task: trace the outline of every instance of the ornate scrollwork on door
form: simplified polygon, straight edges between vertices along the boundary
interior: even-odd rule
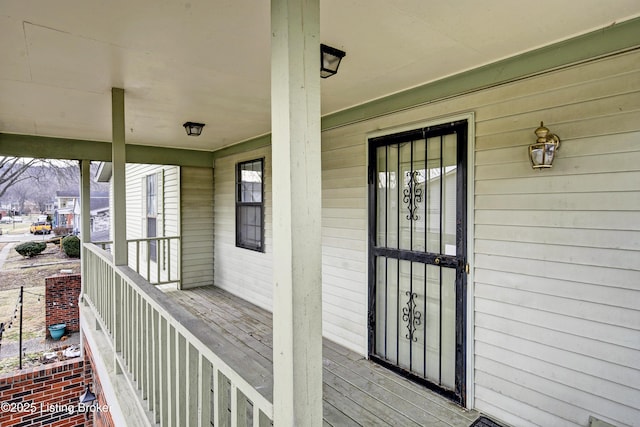
[[[403,190],[403,201],[406,205],[409,212],[406,216],[407,220],[418,220],[417,210],[418,208],[418,204],[422,202],[423,191],[417,178],[422,174],[418,171],[411,171],[406,173],[408,180],[407,185],[409,186]]]
[[[408,291],[405,293],[409,298],[403,310],[402,320],[407,323],[408,334],[406,334],[406,338],[414,342],[417,342],[417,337],[414,336],[415,332],[417,328],[421,323],[421,312],[416,309],[416,305],[415,300],[417,297],[417,293]]]

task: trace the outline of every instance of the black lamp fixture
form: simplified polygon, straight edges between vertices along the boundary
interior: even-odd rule
[[[551,133],[549,129],[544,126],[542,121],[539,126],[534,132],[537,137],[536,143],[529,145],[529,155],[533,168],[539,170],[545,168],[551,168],[556,153],[559,149],[560,139],[556,134]]]
[[[183,124],[188,136],[199,136],[202,132],[203,128],[206,124],[191,122],[187,122]]]
[[[342,59],[346,54],[345,52],[335,48],[322,44],[320,44],[321,55],[320,59],[321,63],[321,69],[320,76],[323,78],[327,78],[337,73],[340,63]]]
[[[91,391],[89,385],[87,385],[86,388],[85,392],[80,396],[79,401],[80,399],[80,404],[86,405],[90,405],[94,403],[97,398],[96,397]]]

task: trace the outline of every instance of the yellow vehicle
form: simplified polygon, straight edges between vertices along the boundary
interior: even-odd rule
[[[30,233],[33,234],[50,234],[52,229],[50,224],[45,222],[35,222],[31,224],[30,229]]]

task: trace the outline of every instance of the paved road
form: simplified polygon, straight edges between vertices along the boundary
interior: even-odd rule
[[[44,241],[50,239],[54,234],[48,235],[33,235],[28,232],[21,234],[5,234],[7,230],[3,230],[3,234],[0,237],[0,242],[14,242],[37,241]]]
[[[9,242],[6,246],[5,245],[1,251],[0,249],[0,270],[2,270],[5,262],[11,249],[14,245],[14,243],[13,242]]]

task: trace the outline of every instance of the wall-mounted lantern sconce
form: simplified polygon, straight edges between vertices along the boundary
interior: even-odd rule
[[[80,397],[80,403],[84,405],[92,405],[96,400],[97,399],[95,395],[91,391],[89,385],[87,385],[85,390],[83,394]]]
[[[320,76],[323,78],[327,78],[337,73],[340,63],[342,59],[346,54],[345,52],[335,48],[322,44],[320,45],[321,55],[320,59],[321,63],[321,69]]]
[[[541,122],[539,127],[534,131],[537,137],[537,141],[529,146],[529,154],[533,169],[547,168],[551,168],[556,153],[559,149],[560,139],[556,134],[551,133],[548,128],[544,127],[543,122]]]
[[[90,414],[93,410],[97,400],[97,398],[94,393],[91,392],[89,385],[87,385],[84,393],[80,396],[79,400],[79,404],[90,409],[85,413],[85,419],[89,419]]]
[[[203,128],[206,124],[191,122],[187,122],[183,124],[188,136],[199,136],[202,132]]]

